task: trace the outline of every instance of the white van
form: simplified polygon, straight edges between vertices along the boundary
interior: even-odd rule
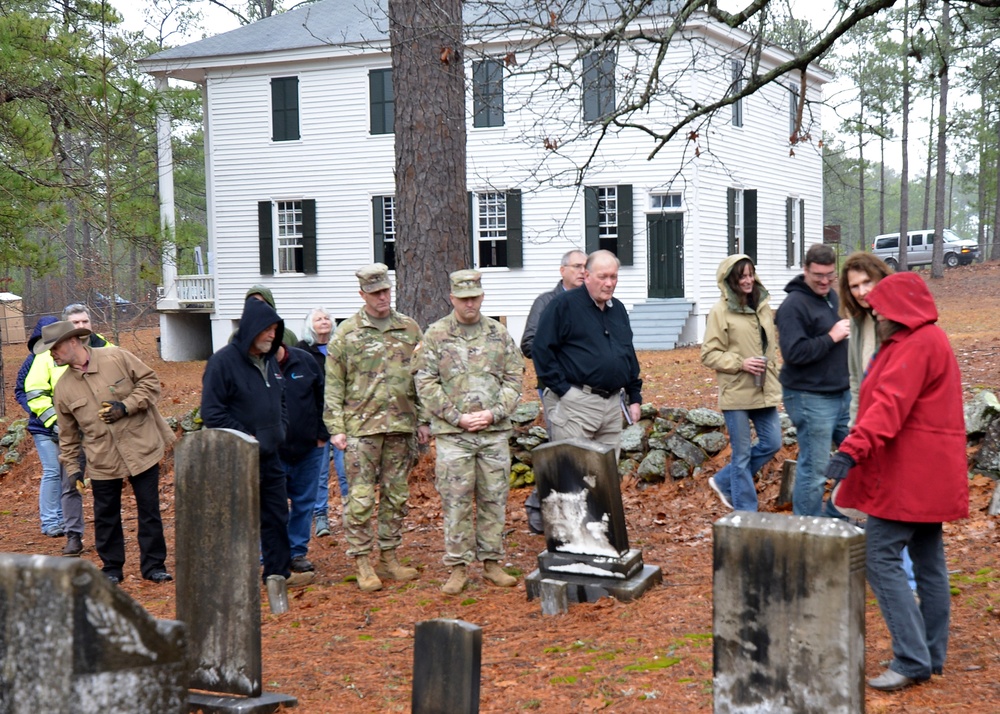
[[[962,238],[947,227],[943,232],[944,264],[950,267],[968,264],[979,258],[979,247],[976,241]],[[932,260],[934,232],[931,228],[908,232],[907,264],[911,267],[931,264]],[[899,232],[876,236],[873,241],[871,252],[884,261],[893,269],[898,268]]]

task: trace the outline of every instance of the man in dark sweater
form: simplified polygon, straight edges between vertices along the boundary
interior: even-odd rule
[[[592,440],[614,446],[617,454],[622,426],[622,408],[625,404],[631,421],[639,420],[642,382],[638,362],[632,342],[632,333],[627,312],[623,304],[613,298],[618,276],[619,261],[613,253],[600,249],[589,256],[586,266],[584,285],[556,296],[542,314],[532,346],[532,356],[538,376],[557,400],[548,416],[552,427],[550,436],[554,441],[576,437]]]
[[[830,456],[831,444],[839,445],[848,433],[850,399],[847,342],[850,321],[838,317],[838,294],[831,288],[837,277],[836,257],[830,246],[815,244],[806,253],[803,275],[795,277],[785,288],[787,296],[777,312],[776,320],[783,363],[779,377],[782,387],[784,406],[796,429],[799,449],[793,496],[793,511],[795,515],[842,517],[829,502],[824,509],[825,473]]]
[[[278,451],[285,441],[288,423],[284,391],[284,379],[275,357],[280,344],[278,337],[284,333],[284,323],[272,307],[264,301],[249,298],[245,303],[238,330],[229,343],[209,358],[203,378],[201,415],[205,428],[230,428],[253,436],[259,442],[260,462],[260,531],[264,579],[271,575],[287,577],[289,586],[305,585],[312,580],[313,572],[291,574],[286,479]]]

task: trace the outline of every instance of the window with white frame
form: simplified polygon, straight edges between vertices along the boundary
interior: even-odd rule
[[[650,208],[655,211],[658,210],[663,211],[674,210],[678,210],[682,208],[682,194],[679,192],[672,192],[668,193],[656,193],[650,194]]]
[[[732,238],[733,244],[736,252],[742,253],[744,244],[744,216],[743,189],[736,189],[733,205],[733,222],[732,229],[733,233]]]
[[[743,90],[743,78],[744,64],[742,60],[731,60],[731,71],[732,77],[731,90],[731,94],[735,95]],[[738,127],[743,127],[743,98],[735,100],[732,104],[732,125]]]
[[[301,201],[277,201],[275,205],[276,229],[277,240],[275,246],[277,252],[276,261],[278,273],[303,273],[303,210]]]
[[[599,248],[617,253],[618,225],[618,191],[616,186],[597,187],[598,231]]]
[[[747,255],[756,262],[757,258],[757,190],[753,189],[733,188],[727,188],[727,216],[728,254],[732,255],[742,253]]]
[[[789,134],[794,142],[799,126],[798,118],[800,97],[798,88],[792,85],[789,89]]]
[[[805,214],[804,199],[789,196],[786,200],[786,267],[791,268],[803,265],[805,250],[804,228]]]
[[[507,267],[507,198],[504,192],[484,192],[476,194],[477,264],[480,268],[493,267]]]
[[[383,200],[383,227],[384,259],[382,262],[391,270],[395,270],[395,200],[393,196],[386,196]]]

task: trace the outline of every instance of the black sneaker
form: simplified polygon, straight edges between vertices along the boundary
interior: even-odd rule
[[[169,573],[164,570],[157,570],[144,577],[145,579],[159,584],[173,581],[173,577]]]
[[[313,564],[304,556],[296,556],[291,559],[290,566],[290,571],[299,573],[313,572],[315,569]]]
[[[111,584],[116,586],[120,584],[122,580],[122,576],[112,573],[104,572],[105,577]]]

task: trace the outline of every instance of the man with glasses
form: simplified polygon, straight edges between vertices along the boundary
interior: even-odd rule
[[[840,318],[838,297],[832,287],[837,278],[836,255],[829,246],[817,244],[811,246],[806,255],[803,274],[790,281],[785,288],[787,295],[776,316],[781,351],[784,362],[779,377],[782,386],[784,406],[797,431],[799,450],[793,496],[793,511],[795,515],[842,517],[830,502],[824,508],[825,472],[830,458],[831,444],[838,446],[848,433],[850,399],[847,342],[850,321]]]

